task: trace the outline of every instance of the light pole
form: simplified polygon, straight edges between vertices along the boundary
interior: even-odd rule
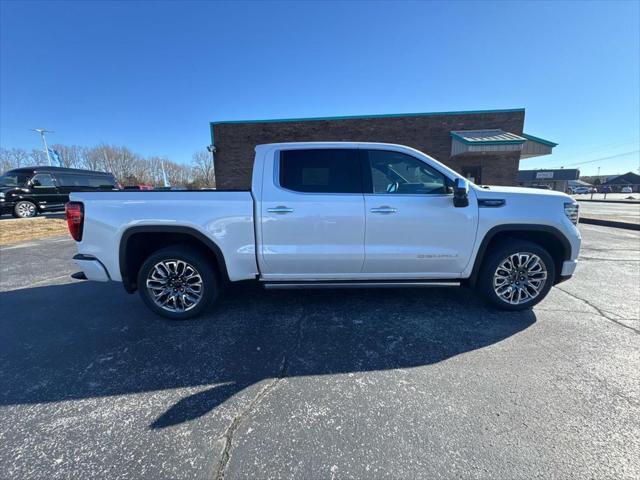
[[[54,133],[54,131],[49,131],[45,129],[31,129],[31,131],[34,131],[40,134],[42,139],[49,166],[51,166],[51,160],[47,144],[46,142],[45,133]]]

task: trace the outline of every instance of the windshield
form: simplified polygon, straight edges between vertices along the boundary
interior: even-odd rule
[[[31,175],[29,173],[15,172],[8,172],[0,177],[0,186],[22,186],[26,185],[26,184],[29,179]]]

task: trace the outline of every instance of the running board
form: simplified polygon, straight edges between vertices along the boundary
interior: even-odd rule
[[[273,282],[263,283],[264,289],[326,289],[349,288],[403,288],[458,287],[460,286],[460,281],[451,281],[447,280],[443,281],[425,280],[423,281],[326,281],[304,282]]]

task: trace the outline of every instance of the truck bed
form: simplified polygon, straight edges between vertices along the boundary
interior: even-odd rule
[[[76,192],[71,194],[70,199],[84,203],[85,222],[83,238],[79,245],[79,251],[100,259],[112,280],[121,281],[118,246],[125,231],[133,227],[142,229],[146,226],[184,227],[195,230],[212,240],[219,246],[226,260],[229,279],[233,281],[255,278],[257,272],[253,212],[253,199],[250,191],[224,191],[202,190],[194,191],[169,190],[161,191]]]

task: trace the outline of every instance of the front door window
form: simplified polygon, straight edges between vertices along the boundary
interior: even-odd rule
[[[447,183],[444,175],[423,162],[409,155],[399,152],[380,150],[368,150],[367,154],[371,171],[372,189],[374,194],[446,194]]]
[[[32,178],[31,183],[34,189],[50,189],[55,187],[52,176],[48,174],[37,174]]]

